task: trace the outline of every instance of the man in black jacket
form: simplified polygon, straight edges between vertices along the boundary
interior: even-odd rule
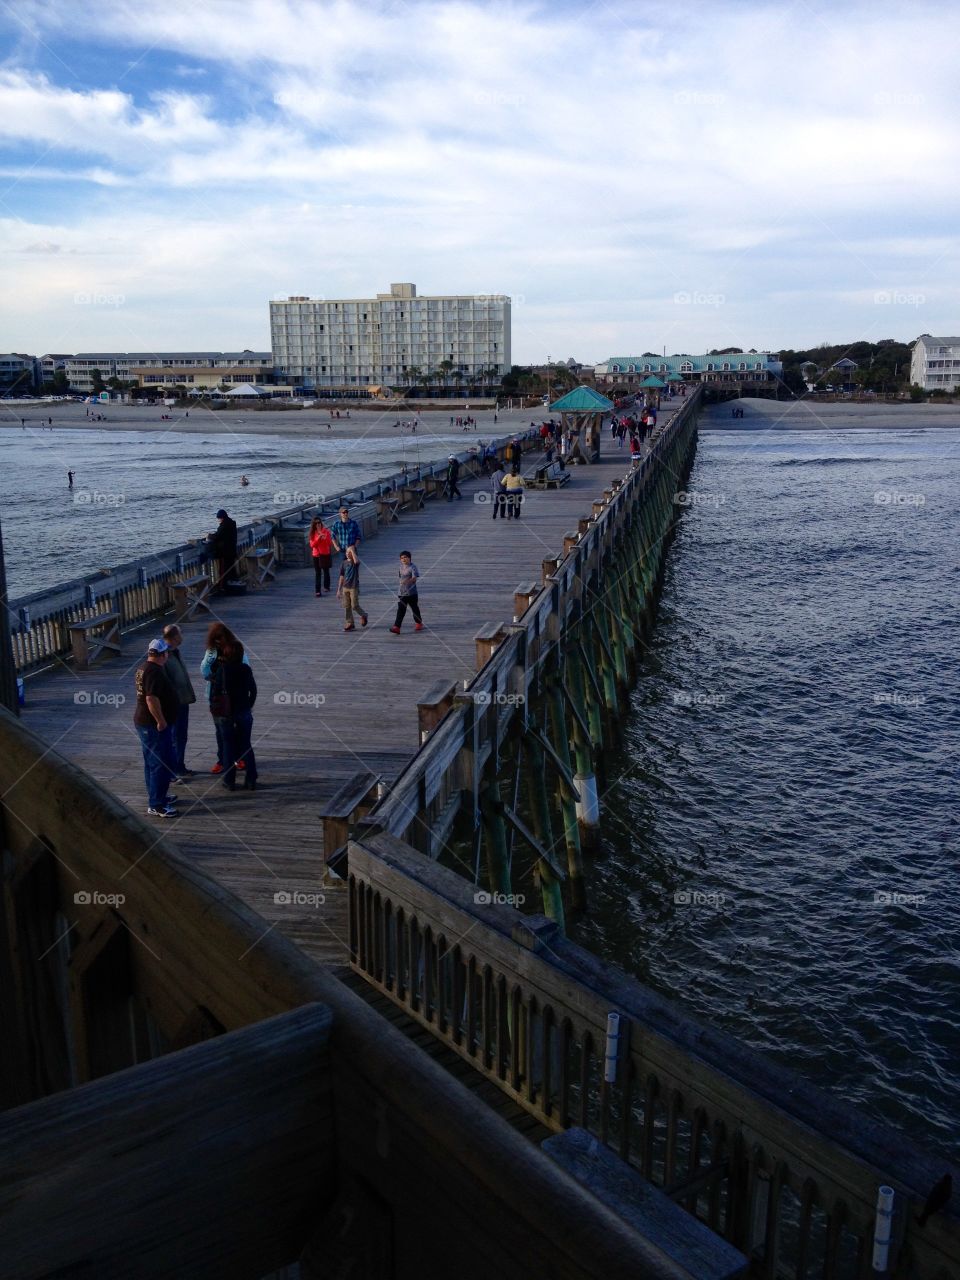
[[[452,502],[454,495],[459,499],[463,498],[458,486],[458,480],[460,467],[460,463],[454,455],[450,455],[448,462],[447,479],[447,500]]]
[[[237,559],[237,526],[235,521],[229,517],[226,511],[221,508],[216,514],[219,523],[218,528],[211,538],[211,554],[219,561],[218,586],[221,590],[229,575],[234,573]]]

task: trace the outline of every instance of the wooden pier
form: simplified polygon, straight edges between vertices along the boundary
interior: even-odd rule
[[[960,1222],[948,1203],[960,1173],[722,1034],[705,1027],[564,937],[564,913],[583,909],[582,863],[598,823],[596,796],[640,657],[695,440],[695,399],[665,414],[640,466],[621,453],[572,469],[569,483],[532,492],[519,521],[492,521],[485,480],[464,477],[462,502],[443,502],[429,476],[395,478],[377,495],[381,524],[362,547],[361,595],[370,626],[346,635],[335,598],[315,599],[311,570],[283,568],[262,591],[209,603],[245,643],[261,687],[253,731],[263,786],[228,795],[212,774],[213,728],[202,702],[193,714],[187,761],[197,770],[175,821],[146,820],[139,743],[132,730],[132,669],[162,622],[162,604],[205,571],[181,551],[150,581],[123,571],[113,592],[82,604],[89,614],[118,614],[123,654],[80,672],[63,657],[77,598],[58,601],[38,636],[20,635],[21,665],[55,654],[55,669],[30,678],[22,724],[0,711],[0,779],[5,909],[0,918],[0,1019],[15,1029],[0,1074],[3,1116],[0,1209],[11,1229],[0,1241],[0,1272],[37,1278],[71,1274],[80,1254],[99,1277],[167,1276],[174,1254],[179,1277],[263,1280],[268,1269],[297,1264],[282,1280],[530,1277],[732,1280],[737,1276],[866,1280],[886,1248],[890,1280],[954,1280],[960,1272]],[[397,554],[409,548],[421,571],[425,632],[391,635]],[[246,546],[266,558],[303,541],[296,512],[290,524],[246,530]],[[207,621],[185,622],[184,658],[196,674]],[[109,1199],[109,1228],[89,1242],[88,1214]],[[519,882],[536,893],[521,913],[512,903]],[[265,1089],[258,1064],[267,1063],[281,1090]],[[179,1163],[189,1175],[182,1186],[163,1171]]]

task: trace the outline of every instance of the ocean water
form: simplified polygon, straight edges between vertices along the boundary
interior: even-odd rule
[[[215,512],[223,506],[238,523],[323,495],[330,496],[401,469],[434,460],[464,446],[465,436],[413,436],[398,431],[395,438],[335,439],[234,434],[227,437],[178,432],[53,429],[24,435],[15,430],[0,430],[0,506],[9,594],[13,598],[207,534],[217,527]],[[67,470],[75,471],[74,492],[67,488]],[[241,473],[249,477],[250,487],[239,487]]]
[[[618,779],[604,807],[603,848],[589,872],[590,915],[576,929],[578,940],[642,978],[697,1017],[725,1029],[812,1081],[951,1158],[960,1156],[960,903],[957,780],[960,761],[960,671],[956,657],[957,596],[960,585],[960,430],[764,432],[703,429],[669,559],[659,614],[634,692]]]

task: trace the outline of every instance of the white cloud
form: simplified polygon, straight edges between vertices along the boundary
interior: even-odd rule
[[[958,106],[951,47],[915,41],[919,10],[719,3],[706,20],[677,21],[675,11],[659,5],[621,6],[391,2],[364,4],[249,0],[238,23],[235,3],[103,1],[85,19],[84,35],[117,54],[115,81],[83,90],[47,61],[45,75],[10,64],[0,76],[0,133],[13,147],[1,174],[14,180],[0,207],[18,217],[17,242],[59,242],[83,257],[103,244],[121,270],[117,291],[151,299],[142,324],[180,324],[176,346],[200,344],[205,314],[221,322],[224,305],[263,335],[268,297],[282,291],[369,294],[397,278],[415,279],[423,290],[506,291],[529,299],[514,345],[521,359],[581,350],[619,335],[614,347],[721,345],[796,342],[831,331],[846,337],[875,321],[868,298],[889,282],[929,275],[926,295],[946,297],[958,281],[949,248],[960,158],[953,126]],[[23,17],[68,64],[76,49],[59,44],[75,27],[75,11],[61,0],[22,6]],[[173,91],[150,71],[151,50],[196,61],[206,92]],[[723,306],[677,309],[675,292],[724,294]],[[66,191],[58,224],[51,226],[37,184]],[[172,297],[185,303],[173,322],[159,311]],[[75,199],[77,181],[91,184],[91,201]],[[804,299],[785,311],[777,298],[787,292]],[[203,343],[229,343],[204,329]]]

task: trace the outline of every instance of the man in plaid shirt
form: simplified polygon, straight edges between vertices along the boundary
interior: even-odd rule
[[[342,506],[339,510],[339,517],[330,528],[336,550],[345,553],[348,547],[353,546],[362,541],[362,535],[358,522],[350,517],[347,506]]]

